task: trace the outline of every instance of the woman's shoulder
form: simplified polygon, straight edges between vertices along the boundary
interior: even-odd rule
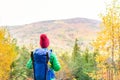
[[[50,50],[50,56],[52,57],[56,56],[55,52],[54,52]]]

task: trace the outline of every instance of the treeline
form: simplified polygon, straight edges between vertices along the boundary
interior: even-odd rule
[[[79,40],[76,39],[74,45],[73,50],[72,48],[72,53],[66,52],[61,51],[60,54],[57,54],[59,60],[62,67],[62,68],[60,71],[56,73],[56,79],[59,80],[119,80],[120,74],[120,6],[118,0],[113,0],[112,3],[107,6],[105,14],[101,14],[102,23],[100,32],[99,32],[97,37],[91,44],[93,48],[92,50],[87,47],[87,45],[85,50],[81,50],[81,45],[79,45]],[[0,80],[32,80],[33,76],[33,71],[26,68],[26,64],[28,60],[30,57],[30,53],[29,48],[24,46],[21,49],[20,47],[16,45],[17,41],[17,40],[11,38],[11,37],[8,30],[4,28],[0,28]]]

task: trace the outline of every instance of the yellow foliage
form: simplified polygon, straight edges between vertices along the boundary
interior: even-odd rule
[[[108,58],[108,56],[106,55],[97,55],[95,61],[96,59],[96,62],[100,63],[104,63]]]
[[[95,57],[97,64],[96,66],[97,70],[89,74],[91,77],[97,80],[101,79],[108,80],[117,80],[116,78],[120,75],[119,70],[120,72],[119,66],[120,68],[120,64],[118,67],[117,65],[119,64],[120,60],[120,4],[117,3],[119,3],[118,0],[113,0],[111,4],[107,5],[107,6],[105,14],[103,14],[101,15],[102,21],[102,25],[101,30],[98,34],[98,37],[97,38],[92,44],[95,50],[98,50],[100,54]],[[116,69],[118,70],[115,70]]]
[[[3,28],[0,28],[0,80],[8,80],[9,77],[10,67],[16,56],[16,50],[15,49],[16,47],[11,38],[9,33],[8,33],[7,29]]]
[[[71,75],[71,71],[67,64],[61,59],[59,59],[59,60],[61,64],[61,68],[62,68],[59,72],[58,71],[56,75],[58,79],[60,79],[67,80],[68,78],[68,80],[73,78],[72,73]],[[75,80],[74,78],[73,80]]]

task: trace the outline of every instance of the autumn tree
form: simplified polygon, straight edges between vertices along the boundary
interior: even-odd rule
[[[9,74],[11,69],[11,65],[14,60],[15,60],[16,54],[16,43],[15,42],[11,37],[7,29],[0,27],[0,80],[8,80],[9,78]]]
[[[70,57],[70,53],[66,52],[62,53],[61,54],[58,58],[60,62],[61,66],[61,70],[58,72],[56,72],[56,76],[58,80],[68,80],[73,78],[71,72],[70,67],[68,66],[72,66],[70,64],[70,59],[71,61]]]
[[[109,70],[109,71],[105,73],[108,74],[107,77],[108,78],[104,78],[101,76],[101,78],[106,80],[106,79],[109,80],[117,80],[116,77],[117,75],[116,74],[118,70],[118,66],[117,68],[116,64],[117,66],[117,62],[120,57],[120,50],[119,52],[120,48],[120,5],[118,0],[114,0],[110,3],[112,4],[107,5],[106,12],[103,14],[101,14],[102,22],[101,30],[98,34],[98,36],[96,40],[93,44],[94,48],[95,49],[99,50],[101,55],[96,57],[97,62],[98,60],[98,66],[100,63],[101,62],[101,65],[98,67],[102,66],[100,67],[104,66],[102,67],[104,68],[110,68],[106,70],[107,69],[105,69],[106,71]],[[105,61],[107,65],[105,67]],[[103,61],[99,61],[100,60],[105,60]],[[99,69],[102,70],[104,69]],[[100,71],[103,72],[105,71]],[[119,58],[118,56],[119,54]]]

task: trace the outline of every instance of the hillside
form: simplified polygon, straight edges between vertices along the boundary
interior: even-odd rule
[[[24,45],[33,44],[39,46],[38,43],[39,45],[39,36],[42,32],[43,33],[47,34],[50,39],[50,47],[51,47],[67,50],[72,48],[74,44],[74,42],[76,38],[78,39],[80,44],[82,45],[87,44],[96,37],[96,32],[100,31],[99,30],[99,27],[100,21],[92,20],[93,19],[79,18],[72,18],[74,19],[57,20],[44,21],[32,23],[31,24],[27,24],[18,26],[10,26],[8,27],[12,36],[17,39],[19,45]]]

